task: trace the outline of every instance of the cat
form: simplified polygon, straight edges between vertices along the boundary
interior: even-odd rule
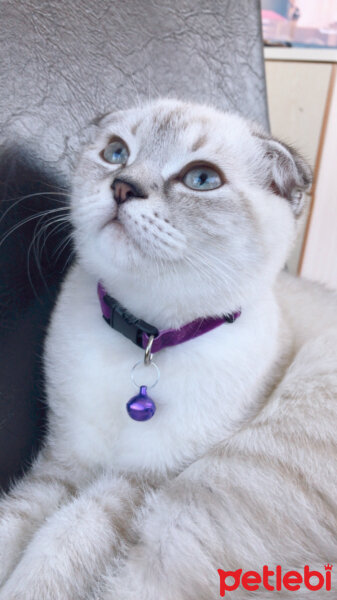
[[[95,134],[82,153],[72,182],[71,211],[77,259],[65,278],[49,327],[44,350],[50,424],[45,445],[28,473],[0,502],[0,600],[207,600],[224,597],[243,600],[252,593],[223,574],[277,566],[302,572],[306,565],[323,573],[325,563],[335,585],[334,571],[329,568],[337,557],[337,438],[337,297],[321,286],[294,278],[282,270],[297,233],[312,172],[298,153],[241,116],[206,106],[164,98],[139,107],[107,114],[95,124]],[[136,317],[160,330],[173,329],[176,343],[183,327],[197,322],[193,337],[154,353],[151,363],[151,336],[146,344],[148,366],[141,367],[145,351],[101,317],[110,300],[133,332]],[[130,374],[137,385],[148,385],[152,416],[140,423],[125,405],[136,393]],[[253,597],[273,598],[276,593],[260,584]],[[326,598],[326,589],[316,587],[315,599]],[[307,598],[308,589],[303,584],[295,597]],[[104,301],[101,308],[97,294],[98,281]],[[203,332],[217,318],[223,323]],[[290,596],[283,587],[277,597]]]

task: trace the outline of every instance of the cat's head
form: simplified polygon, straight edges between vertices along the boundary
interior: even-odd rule
[[[86,269],[132,309],[137,309],[136,295],[144,299],[144,307],[148,304],[150,289],[155,296],[155,302],[177,303],[190,310],[190,317],[236,309],[269,284],[284,264],[295,235],[296,221],[302,210],[305,196],[304,191],[310,184],[310,170],[296,152],[270,137],[261,130],[236,114],[222,113],[212,108],[173,100],[159,100],[143,107],[109,114],[98,122],[94,141],[85,148],[74,177],[72,199],[72,218],[75,228],[75,240],[79,259]]]

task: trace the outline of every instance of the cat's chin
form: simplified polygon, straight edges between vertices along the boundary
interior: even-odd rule
[[[127,232],[125,227],[123,223],[116,217],[117,218],[112,218],[107,221],[102,228],[102,230],[110,230],[112,235],[115,236],[123,237],[127,236]]]
[[[99,251],[103,254],[106,259],[120,260],[123,264],[135,254],[137,254],[137,249],[135,248],[135,244],[126,227],[118,218],[112,218],[106,222],[99,232],[97,240],[98,241]]]
[[[140,244],[135,241],[121,222],[113,220],[105,225],[98,234],[77,244],[77,253],[80,263],[92,274],[104,272],[105,276],[108,280],[114,280],[126,276],[136,279],[140,277],[144,278],[148,274],[153,271],[154,259],[149,253],[142,249]]]
[[[180,258],[179,253],[176,248],[171,248],[163,246],[155,246],[150,234],[146,235],[142,232],[134,229],[116,217],[106,222],[98,234],[97,243],[98,250],[104,259],[115,264],[119,268],[137,271],[151,268],[156,263],[155,270],[157,274],[162,270],[166,272],[169,264],[176,263]]]

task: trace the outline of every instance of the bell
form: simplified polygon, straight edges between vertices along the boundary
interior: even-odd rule
[[[153,417],[156,410],[155,402],[147,395],[147,386],[140,386],[139,393],[133,397],[127,402],[126,407],[128,413],[131,418],[137,421],[146,421]]]

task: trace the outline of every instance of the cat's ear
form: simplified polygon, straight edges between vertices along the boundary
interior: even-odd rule
[[[310,188],[312,181],[312,172],[309,166],[299,153],[291,147],[273,138],[270,138],[257,134],[263,145],[263,158],[262,171],[265,184],[268,188],[276,194],[288,200],[295,216],[299,216],[302,212],[305,205],[305,192]]]

